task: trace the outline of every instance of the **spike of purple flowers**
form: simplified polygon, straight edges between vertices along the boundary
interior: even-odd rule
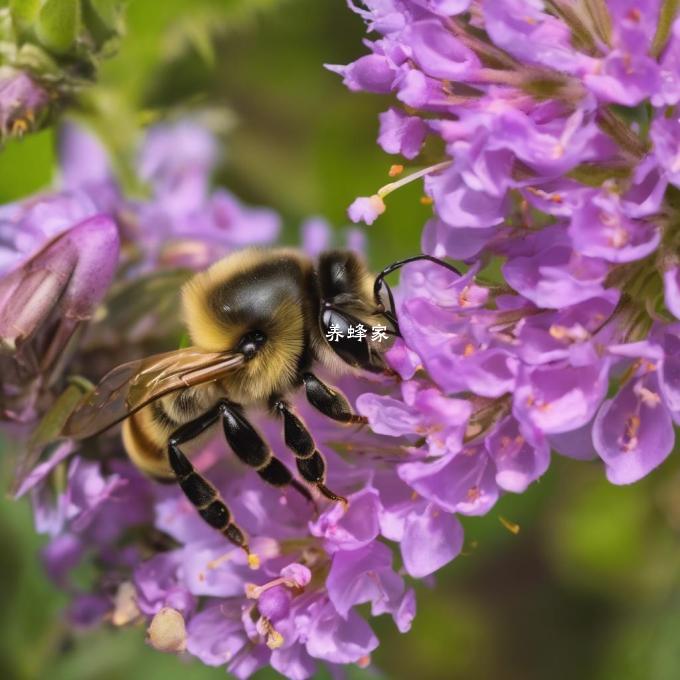
[[[399,631],[407,631],[416,612],[415,597],[407,579],[429,578],[461,553],[464,533],[458,517],[488,514],[503,493],[523,493],[549,468],[551,451],[581,459],[598,458],[610,482],[630,484],[660,465],[672,450],[680,414],[680,264],[677,232],[678,64],[679,21],[660,27],[660,0],[588,3],[597,11],[584,13],[573,3],[507,0],[368,0],[351,6],[375,34],[368,53],[349,66],[332,67],[351,89],[393,94],[394,102],[380,120],[379,145],[417,164],[412,173],[351,204],[350,218],[371,224],[386,209],[386,196],[406,182],[422,179],[435,213],[422,234],[426,253],[463,260],[461,276],[428,261],[406,265],[394,294],[401,335],[387,355],[402,381],[348,377],[341,386],[357,410],[368,417],[371,429],[351,434],[297,404],[328,460],[329,484],[349,499],[349,508],[319,501],[318,512],[294,494],[266,489],[256,477],[227,459],[221,439],[206,446],[195,460],[221,491],[250,537],[253,560],[206,527],[177,489],[157,486],[117,459],[120,449],[112,445],[102,466],[62,448],[23,485],[31,490],[39,528],[54,535],[44,555],[50,576],[75,597],[70,612],[76,624],[93,624],[107,612],[120,625],[141,619],[148,621],[151,644],[163,651],[182,651],[245,679],[267,663],[289,678],[311,678],[319,665],[368,664],[379,639],[355,607],[368,604],[371,616],[388,614]],[[122,239],[140,255],[130,276],[169,264],[202,263],[249,239],[266,241],[274,236],[279,222],[271,213],[246,209],[224,192],[211,192],[208,182],[215,155],[202,130],[185,124],[158,130],[140,156],[154,198],[144,203],[123,202]],[[98,592],[78,592],[68,575],[86,559],[99,565],[102,587]],[[311,223],[303,240],[311,254],[329,245],[328,229],[319,221]],[[443,157],[419,164],[420,149],[429,135],[440,138]],[[274,423],[259,423],[278,456],[292,463]],[[67,465],[67,484],[50,499],[48,479],[55,465]],[[8,262],[33,257],[31,240],[13,246]],[[99,189],[68,186],[98,206]],[[155,634],[165,619],[175,623],[170,641]],[[165,545],[148,558],[142,550],[160,539]],[[487,277],[490,262],[502,271],[503,281]],[[63,233],[61,209],[53,222],[54,235]],[[147,541],[128,543],[130,529]],[[23,215],[23,207],[13,206],[7,216]]]

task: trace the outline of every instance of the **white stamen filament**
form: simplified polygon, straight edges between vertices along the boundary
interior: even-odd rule
[[[634,392],[645,406],[652,408],[656,407],[661,401],[660,395],[653,391],[641,385],[641,383],[637,383],[633,389]]]
[[[377,192],[376,195],[382,199],[394,191],[409,183],[425,176],[442,170],[450,166],[453,161],[449,160],[425,168],[404,177],[394,182],[389,183],[380,188]]]
[[[245,594],[248,599],[257,599],[266,591],[276,586],[281,585],[291,588],[301,588],[295,580],[283,577],[279,577],[260,586],[252,583],[245,583]]]

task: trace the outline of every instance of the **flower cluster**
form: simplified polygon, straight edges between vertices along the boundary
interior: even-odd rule
[[[29,425],[48,409],[56,382],[64,367],[64,351],[73,352],[75,343],[113,284],[127,312],[135,284],[150,283],[143,278],[144,273],[204,267],[230,251],[246,244],[267,243],[275,238],[281,225],[278,216],[268,209],[246,207],[225,189],[210,190],[210,178],[217,160],[217,142],[206,129],[185,120],[151,129],[139,152],[140,174],[150,187],[151,197],[144,201],[126,199],[115,180],[104,148],[89,132],[70,123],[64,126],[60,141],[61,174],[59,189],[0,207],[0,343],[4,350],[0,360],[4,378],[0,392],[0,420]],[[145,322],[124,314],[125,319],[111,317],[96,341],[115,347],[124,335],[133,346],[135,338],[148,336],[155,320],[152,312],[161,305],[161,290],[154,290],[156,296],[140,314],[148,313]],[[170,294],[176,294],[177,281],[172,278]],[[125,351],[135,353],[132,345]]]
[[[339,70],[350,89],[395,94],[401,105],[382,114],[379,142],[386,151],[428,164],[352,205],[349,216],[371,222],[385,209],[384,197],[404,183],[422,177],[435,213],[423,232],[423,251],[464,262],[464,274],[428,261],[406,264],[394,300],[400,334],[387,355],[400,381],[384,376],[347,377],[338,385],[371,426],[349,431],[293,400],[328,461],[329,486],[349,500],[348,507],[316,498],[312,504],[292,488],[272,489],[229,457],[219,437],[196,453],[193,462],[218,488],[249,537],[251,559],[205,525],[179,490],[149,481],[123,461],[119,438],[105,436],[74,453],[74,443],[62,441],[23,483],[20,492],[32,494],[38,528],[52,537],[43,554],[50,577],[73,596],[69,617],[75,625],[148,623],[148,640],[157,650],[191,655],[245,679],[267,663],[289,678],[309,678],[319,665],[367,664],[379,641],[355,606],[369,604],[371,617],[387,613],[400,631],[407,631],[415,613],[415,595],[406,580],[428,578],[460,553],[464,536],[458,516],[487,514],[503,492],[524,492],[549,466],[551,449],[576,458],[602,460],[613,483],[632,483],[661,463],[673,447],[680,406],[680,265],[678,242],[679,28],[666,3],[649,0],[589,3],[446,0],[366,0],[363,8],[350,4],[377,34],[368,55]],[[45,365],[63,371],[62,354],[74,369],[96,374],[103,351],[109,369],[124,336],[129,353],[141,351],[170,336],[161,305],[145,306],[135,295],[158,289],[173,267],[200,267],[234,247],[275,237],[279,222],[271,212],[245,208],[222,190],[211,191],[208,179],[216,151],[208,135],[187,122],[152,130],[139,157],[139,174],[152,187],[149,201],[123,198],[95,141],[73,130],[64,138],[62,191],[5,208],[0,225],[0,337],[24,369],[3,399],[5,415],[26,422],[43,412],[56,377],[45,378]],[[256,422],[277,456],[293,467],[279,423],[263,416]],[[318,218],[305,225],[302,247],[312,256],[328,246],[328,229]],[[95,235],[112,237],[109,245],[80,252],[88,243],[71,232],[100,223]],[[44,282],[42,260],[52,257],[69,272]],[[92,582],[76,581],[73,569],[91,563]],[[76,331],[89,321],[88,334],[79,344]],[[106,276],[87,278],[91,262]],[[348,245],[360,249],[362,239],[353,232]],[[125,312],[133,299],[141,313]]]
[[[224,441],[218,438],[203,449],[195,463],[209,474],[250,536],[251,558],[205,524],[179,490],[150,482],[128,464],[113,458],[104,466],[77,455],[68,462],[66,488],[52,499],[44,477],[67,456],[67,450],[57,451],[23,486],[32,493],[38,529],[53,536],[42,554],[50,578],[73,597],[67,615],[76,627],[91,627],[105,620],[119,626],[147,621],[149,643],[160,651],[191,654],[207,665],[224,666],[237,677],[247,677],[267,663],[289,678],[311,678],[320,662],[333,666],[351,663],[366,665],[379,640],[354,606],[370,602],[372,615],[389,614],[400,631],[408,631],[415,613],[415,595],[395,569],[392,551],[379,539],[383,524],[401,521],[386,512],[380,497],[391,489],[395,497],[403,494],[396,476],[383,475],[372,484],[371,461],[351,466],[327,449],[334,487],[348,494],[349,509],[333,503],[317,509],[291,488],[282,492],[267,487],[256,475],[227,460]],[[403,543],[413,576],[431,572],[437,565],[423,543],[428,536],[413,525]],[[260,427],[278,456],[292,464],[276,424],[261,422]],[[74,571],[85,564],[96,565],[96,579],[84,586],[74,578]],[[461,533],[456,522],[442,539],[453,539],[447,552],[460,547]],[[324,432],[323,422],[300,406],[314,432]],[[374,449],[359,438],[348,437],[357,449],[368,452]],[[423,511],[421,523],[448,521],[446,517],[431,520]]]
[[[361,8],[350,3],[375,35],[368,54],[349,65],[335,68],[350,89],[394,94],[400,104],[381,114],[379,143],[385,151],[412,159],[428,157],[428,167],[387,185],[372,197],[356,199],[349,216],[370,223],[385,209],[384,196],[406,182],[421,177],[435,213],[423,229],[422,249],[433,256],[454,258],[469,266],[461,277],[431,263],[411,264],[405,270],[397,299],[403,342],[393,350],[392,363],[405,380],[401,397],[366,395],[358,401],[377,432],[392,435],[426,435],[420,449],[424,459],[400,466],[399,474],[423,496],[449,512],[485,513],[502,491],[520,492],[547,469],[550,449],[579,458],[601,458],[610,482],[626,485],[646,475],[669,455],[675,443],[674,424],[680,422],[680,386],[677,369],[680,334],[680,216],[678,209],[680,126],[680,22],[661,0],[596,1],[577,6],[569,2],[366,0]],[[430,399],[446,405],[453,396],[465,397],[471,409],[464,437],[448,438],[448,414],[432,409]],[[490,273],[500,268],[502,281]]]
[[[116,431],[81,446],[67,439],[47,447],[46,458],[21,479],[16,496],[31,495],[37,530],[51,537],[42,554],[49,578],[72,597],[66,615],[73,626],[86,628],[106,622],[117,626],[147,623],[149,643],[160,651],[191,654],[207,665],[224,665],[240,678],[268,663],[289,678],[310,678],[318,665],[368,664],[379,640],[354,606],[370,602],[372,615],[389,614],[400,632],[408,630],[415,613],[415,597],[384,538],[400,541],[407,574],[418,578],[428,574],[459,552],[463,535],[458,521],[417,500],[386,462],[406,455],[388,439],[365,431],[348,432],[302,403],[296,404],[328,460],[332,488],[348,497],[349,507],[318,499],[312,503],[293,488],[278,490],[267,486],[255,473],[229,460],[222,437],[205,446],[193,461],[216,485],[250,538],[251,558],[205,524],[177,486],[163,486],[144,477],[126,460]],[[152,188],[148,201],[128,200],[114,179],[101,145],[85,131],[69,125],[61,136],[61,189],[4,208],[1,284],[9,291],[0,307],[7,329],[22,330],[16,337],[4,334],[7,366],[26,366],[14,384],[4,383],[5,417],[17,432],[40,433],[45,423],[63,420],[64,401],[73,385],[57,398],[54,390],[65,367],[95,379],[120,361],[146,352],[167,330],[159,294],[162,278],[180,267],[201,267],[239,245],[266,241],[278,232],[278,218],[272,211],[244,207],[222,189],[211,191],[208,178],[216,159],[216,143],[205,130],[187,122],[151,129],[139,153],[139,172]],[[303,225],[303,247],[311,256],[331,247],[331,230],[318,217]],[[257,424],[276,454],[292,468],[295,464],[285,444],[279,423],[264,418]],[[352,400],[377,384],[352,378],[341,387]],[[362,250],[362,234],[350,229],[346,246]],[[123,310],[142,306],[141,317]],[[171,305],[164,316],[176,316],[176,308]],[[154,297],[140,297],[148,287]],[[35,421],[48,412],[36,430]]]

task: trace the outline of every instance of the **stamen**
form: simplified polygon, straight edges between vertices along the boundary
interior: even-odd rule
[[[581,342],[586,340],[590,337],[590,333],[582,325],[578,323],[571,327],[567,327],[562,325],[556,324],[551,325],[549,329],[550,336],[557,340],[564,340],[570,342]]]
[[[478,486],[475,485],[468,488],[466,495],[466,501],[473,502],[479,499],[481,495],[481,492]]]
[[[637,435],[640,427],[641,421],[638,415],[632,414],[627,418],[623,435],[619,438],[618,442],[620,446],[625,452],[629,452],[638,447],[638,439]]]
[[[272,626],[267,637],[266,643],[269,648],[273,650],[277,649],[283,645],[285,640],[281,634]]]
[[[285,576],[280,576],[262,585],[257,585],[253,583],[246,583],[244,588],[245,594],[248,599],[253,599],[257,600],[263,593],[270,589],[280,585],[299,591],[303,590],[304,585],[293,578],[288,578]]]
[[[267,589],[266,584],[263,586],[259,586],[255,584],[251,583],[246,583],[244,587],[246,597],[249,599],[258,599],[263,592]]]
[[[661,401],[659,394],[641,385],[641,383],[637,383],[633,389],[634,392],[646,407],[655,408]]]
[[[390,168],[388,172],[388,176],[393,177],[395,177],[403,173],[404,169],[404,166],[400,164],[393,164]]]
[[[280,648],[285,642],[284,638],[274,627],[270,620],[266,616],[261,616],[257,622],[256,627],[259,633],[264,636],[267,647],[273,650]]]
[[[388,195],[394,191],[409,183],[425,176],[442,170],[450,166],[453,161],[449,160],[425,168],[406,176],[399,180],[387,184],[380,188],[375,195],[381,199],[383,199]]]
[[[226,562],[233,558],[237,554],[238,554],[236,550],[230,550],[230,551],[212,560],[207,563],[207,568],[211,570],[216,569]]]

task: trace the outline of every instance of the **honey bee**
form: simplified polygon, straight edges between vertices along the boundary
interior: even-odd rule
[[[248,249],[231,254],[189,280],[181,291],[183,316],[193,346],[127,363],[109,372],[68,418],[62,435],[80,439],[93,436],[124,420],[122,438],[129,458],[143,472],[157,480],[175,480],[203,519],[232,542],[248,552],[247,538],[233,518],[218,490],[194,467],[184,449],[220,420],[232,451],[243,463],[254,468],[264,481],[276,487],[290,485],[311,501],[309,488],[297,480],[248,421],[246,409],[264,405],[274,417],[282,419],[285,443],[295,456],[298,473],[305,482],[333,501],[347,501],[326,486],[326,464],[309,430],[285,398],[302,387],[310,404],[325,416],[342,423],[365,423],[367,419],[353,412],[345,396],[319,379],[313,370],[318,364],[335,372],[354,369],[390,374],[384,355],[389,343],[375,338],[369,329],[384,328],[389,339],[400,334],[392,294],[384,278],[391,272],[412,261],[426,258],[458,273],[450,264],[424,254],[396,262],[373,277],[360,257],[352,251],[336,250],[321,253],[317,262],[293,249]],[[365,335],[350,332],[350,326],[366,328]]]

